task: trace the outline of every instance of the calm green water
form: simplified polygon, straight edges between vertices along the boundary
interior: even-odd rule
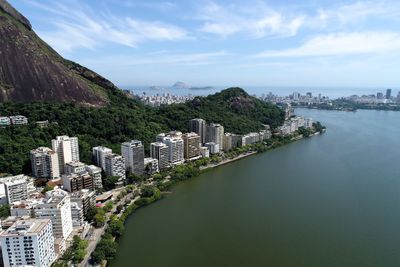
[[[346,266],[400,266],[400,112],[359,111],[354,113],[308,110],[300,110],[296,112],[322,121],[328,128],[328,132],[324,135],[304,140],[212,170],[190,181],[180,184],[173,189],[174,193],[161,201],[138,211],[128,219],[125,235],[120,242],[118,254],[111,266],[277,266],[311,267]]]

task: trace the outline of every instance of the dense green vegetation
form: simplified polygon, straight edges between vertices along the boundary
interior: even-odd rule
[[[0,205],[0,219],[7,218],[9,215],[10,217],[10,206],[8,205]]]
[[[88,241],[80,238],[79,236],[74,236],[73,239],[72,245],[65,251],[60,259],[51,266],[54,267],[61,267],[68,266],[71,261],[73,264],[77,264],[81,262],[84,258],[86,254],[86,250],[88,246]]]
[[[26,126],[20,126],[0,128],[0,172],[15,174],[24,173],[28,174],[31,170],[29,156],[29,151],[40,146],[50,146],[53,138],[58,135],[78,136],[79,140],[81,160],[87,163],[91,163],[91,147],[101,145],[109,146],[118,153],[120,152],[120,143],[132,139],[138,139],[144,142],[146,149],[158,133],[173,130],[187,131],[188,121],[193,118],[200,117],[210,122],[222,123],[227,131],[241,134],[261,129],[263,124],[274,126],[280,125],[283,121],[283,115],[280,109],[250,96],[243,90],[239,88],[231,88],[207,97],[197,97],[191,102],[166,106],[159,108],[151,108],[134,99],[130,99],[117,90],[108,92],[111,104],[102,108],[95,108],[64,103],[0,103],[0,116],[6,116],[20,114],[28,117],[30,123]],[[42,121],[49,120],[51,124],[44,128],[37,127],[34,121]]]

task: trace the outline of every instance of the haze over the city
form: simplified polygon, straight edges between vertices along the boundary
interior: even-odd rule
[[[180,79],[192,85],[217,85],[321,86],[394,87],[400,83],[397,70],[400,66],[400,1],[297,1],[202,1],[127,1],[91,0],[87,1],[11,0],[12,4],[30,19],[36,32],[62,55],[97,71],[119,85],[169,85]]]

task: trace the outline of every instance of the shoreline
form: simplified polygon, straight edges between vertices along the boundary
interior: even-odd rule
[[[301,140],[305,138],[302,134],[293,136],[286,142],[280,143],[275,143],[269,146],[264,143],[266,150],[258,151],[260,150],[254,150],[248,151],[233,158],[223,160],[221,162],[198,167],[200,174],[204,172],[230,163],[235,162],[241,159],[258,154],[264,153],[279,147]],[[133,214],[135,210],[143,208],[161,199],[163,197],[155,199],[146,205],[140,206],[136,206],[135,202],[131,202],[126,209],[128,210],[131,208],[133,209],[127,213],[124,222],[124,226],[126,220]],[[101,263],[100,267],[101,265],[106,267],[111,265],[108,264],[113,260],[106,260]],[[310,135],[309,138],[319,135],[326,131],[318,132],[316,131]],[[182,181],[176,180],[169,186],[172,187]],[[159,192],[167,192],[171,195],[172,191],[167,190],[168,188]],[[119,244],[118,239],[122,236],[114,239],[118,246]],[[200,175],[196,175],[186,180],[198,177]],[[255,143],[252,145],[263,144],[261,143]],[[95,265],[89,264],[88,266],[97,266]],[[167,181],[171,181],[170,177]],[[89,259],[91,256],[89,254]]]

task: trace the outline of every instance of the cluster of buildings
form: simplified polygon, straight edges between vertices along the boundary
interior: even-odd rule
[[[183,103],[191,100],[194,98],[193,95],[175,95],[168,93],[159,94],[153,95],[147,95],[146,93],[142,93],[144,94],[138,96],[141,101],[147,105],[154,107],[158,107],[162,105],[168,105],[176,103]]]
[[[17,115],[13,116],[0,116],[0,127],[8,126],[13,125],[24,125],[28,124],[28,119],[24,116],[20,115]]]
[[[304,95],[298,92],[294,92],[291,94],[287,96],[282,96],[274,95],[274,94],[270,92],[270,93],[261,95],[260,99],[264,101],[273,103],[282,104],[287,103],[299,105],[305,105],[303,104],[309,105],[326,103],[330,101],[329,97],[325,96],[324,96],[320,93],[316,96],[313,95],[312,92],[308,92]]]
[[[81,190],[70,193],[57,187],[54,189],[43,194],[35,187],[33,178],[23,175],[0,178],[0,199],[2,205],[8,204],[10,207],[10,216],[2,221],[0,225],[0,241],[4,265],[7,266],[50,266],[56,259],[60,255],[66,250],[66,243],[72,235],[73,231],[80,232],[88,225],[84,222],[84,217],[91,207],[95,206],[95,192],[90,190]]]
[[[397,97],[392,96],[392,89],[387,89],[385,93],[379,92],[375,94],[367,95],[360,95],[362,96],[355,95],[345,98],[355,103],[366,104],[400,104],[400,91],[398,92]]]
[[[97,200],[102,203],[101,196],[96,197],[96,190],[102,189],[102,174],[119,177],[116,186],[124,185],[127,173],[138,175],[146,174],[150,175],[173,166],[223,152],[227,152],[233,149],[269,139],[272,135],[270,127],[266,124],[263,130],[242,135],[231,133],[225,133],[223,125],[216,123],[207,123],[204,119],[197,118],[189,121],[188,132],[173,131],[158,134],[150,145],[150,157],[146,157],[143,143],[135,139],[121,144],[121,154],[115,154],[112,149],[102,146],[92,147],[92,153],[94,165],[88,165],[80,161],[79,154],[79,144],[78,137],[58,136],[51,141],[51,147],[39,147],[30,151],[32,174],[36,179],[41,178],[56,185],[53,189],[43,194],[34,185],[34,178],[22,175],[0,178],[0,204],[6,204],[10,205],[11,216],[1,222],[0,242],[5,266],[18,266],[22,265],[39,266],[49,266],[65,251],[67,242],[72,237],[74,232],[83,233],[88,226],[84,219],[91,207],[95,205]],[[289,104],[286,108],[288,119],[279,130],[283,135],[296,130],[300,127],[311,127],[312,121],[299,117],[291,117],[292,108]]]

